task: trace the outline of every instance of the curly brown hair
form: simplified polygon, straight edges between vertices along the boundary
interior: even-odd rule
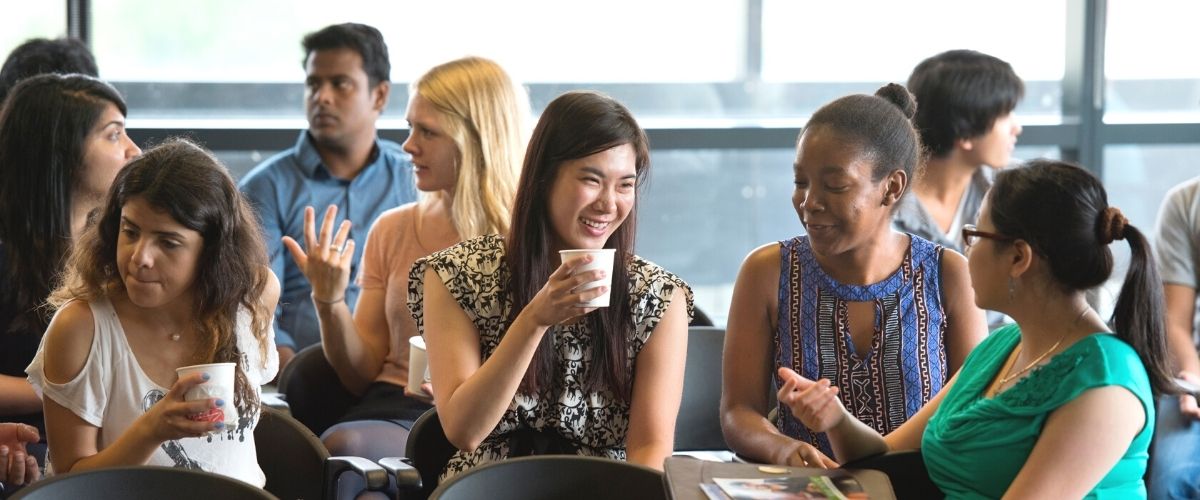
[[[272,312],[260,299],[269,282],[267,253],[256,218],[224,166],[208,151],[184,139],[170,139],[130,162],[117,176],[96,223],[87,228],[73,248],[62,284],[51,294],[50,304],[60,308],[72,300],[90,301],[123,292],[125,288],[116,261],[122,209],[131,198],[139,198],[203,237],[203,245],[193,285],[195,326],[203,334],[201,358],[211,362],[236,362],[235,402],[240,414],[249,416],[258,412],[259,400],[246,375],[246,361],[237,345],[236,326],[239,310],[250,312],[251,330],[258,341],[262,360],[266,363]]]

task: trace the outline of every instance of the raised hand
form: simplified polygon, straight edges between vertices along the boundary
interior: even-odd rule
[[[31,483],[40,477],[40,470],[34,457],[26,453],[25,444],[30,443],[36,443],[39,439],[39,434],[36,428],[25,424],[9,423],[0,423],[0,482],[10,486],[18,486]]]
[[[588,255],[560,265],[530,302],[525,310],[532,312],[535,324],[547,327],[569,322],[596,309],[595,307],[581,307],[580,304],[601,296],[609,289],[606,285],[579,291],[576,289],[584,284],[599,280],[606,275],[602,268],[575,273],[577,269],[591,262],[593,257]]]
[[[784,382],[777,394],[778,400],[789,408],[794,416],[813,432],[825,432],[839,424],[846,416],[846,411],[837,397],[838,388],[831,386],[830,380],[822,379],[814,382],[785,367],[780,367],[777,374]]]
[[[224,424],[220,420],[202,417],[202,415],[220,414],[213,411],[234,403],[230,401],[224,401],[214,398],[208,398],[185,401],[184,396],[190,389],[203,383],[209,379],[207,374],[195,373],[178,379],[162,399],[149,408],[138,420],[141,425],[148,426],[147,433],[155,441],[159,443],[189,437],[199,437],[224,429]]]
[[[350,276],[350,269],[354,254],[355,242],[348,238],[352,223],[348,220],[343,220],[334,236],[333,227],[337,212],[337,206],[331,205],[326,209],[318,235],[315,226],[315,212],[312,206],[306,207],[304,220],[305,230],[305,247],[301,248],[300,244],[289,236],[283,236],[282,241],[292,255],[293,260],[310,283],[312,290],[312,297],[315,301],[328,304],[339,302],[344,299]]]

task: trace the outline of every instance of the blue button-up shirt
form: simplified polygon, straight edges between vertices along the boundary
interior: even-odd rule
[[[318,228],[326,206],[338,206],[338,219],[347,218],[353,223],[349,237],[356,242],[351,274],[356,277],[370,224],[384,211],[416,200],[417,196],[411,162],[398,143],[378,138],[368,164],[352,181],[334,177],[324,165],[308,134],[303,131],[295,146],[268,159],[248,173],[238,185],[256,210],[262,224],[272,268],[282,285],[280,302],[275,315],[276,344],[297,350],[320,341],[319,323],[310,297],[311,286],[281,242],[282,236],[288,235],[304,245],[304,211],[307,206],[314,206]],[[346,291],[346,301],[353,309],[360,289],[352,280]]]

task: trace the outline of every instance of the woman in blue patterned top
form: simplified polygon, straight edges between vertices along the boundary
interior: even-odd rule
[[[840,389],[839,398],[851,413],[881,433],[890,432],[911,417],[935,395],[987,332],[983,314],[974,305],[964,257],[917,236],[892,230],[891,213],[905,193],[921,161],[921,145],[911,121],[917,105],[905,87],[889,83],[872,96],[855,94],[831,102],[814,113],[798,140],[793,203],[808,234],[758,248],[746,258],[735,286],[725,345],[722,427],[731,449],[759,462],[818,467],[835,465],[826,435],[809,431],[783,406],[775,423],[767,419],[773,371],[779,399],[797,390],[790,375],[800,374],[812,380],[827,379]]]

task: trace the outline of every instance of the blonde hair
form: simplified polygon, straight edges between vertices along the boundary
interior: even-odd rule
[[[510,224],[512,205],[526,144],[526,124],[530,113],[527,95],[498,64],[485,58],[466,57],[439,65],[431,69],[412,84],[410,94],[422,96],[441,112],[445,131],[458,147],[460,158],[451,209],[451,218],[460,238],[467,239],[486,234],[507,234]]]

